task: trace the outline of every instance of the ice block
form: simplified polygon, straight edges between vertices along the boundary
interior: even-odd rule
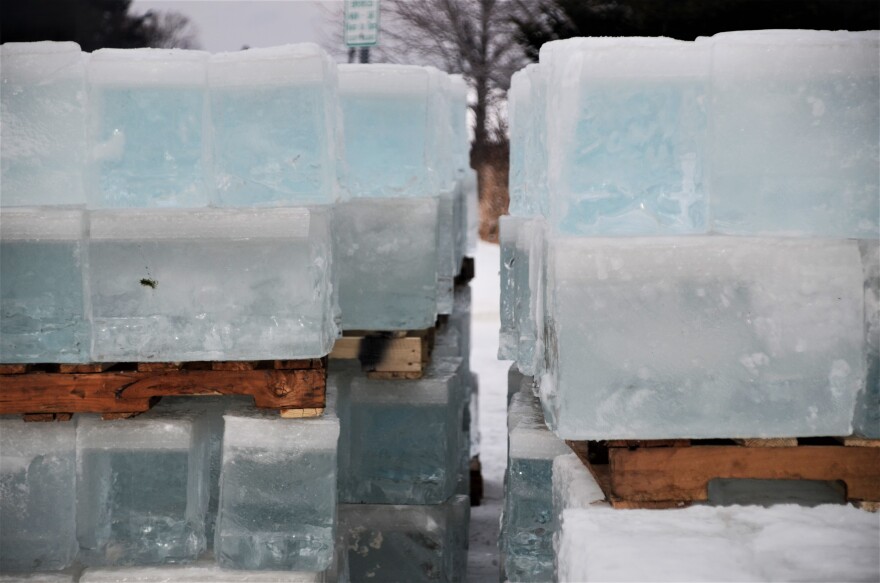
[[[857,435],[874,439],[880,439],[880,240],[864,240],[859,242],[864,276],[864,293],[866,376],[865,391],[858,394],[854,423],[854,431]]]
[[[50,571],[63,569],[72,563],[77,553],[75,504],[76,498],[76,456],[74,423],[26,423],[18,416],[0,416],[0,510],[0,572]]]
[[[84,287],[86,256],[84,212],[79,208],[6,208],[0,211],[0,327],[0,362],[50,362],[69,363],[89,361],[90,326]]]
[[[3,184],[0,205],[5,207],[56,204],[85,204],[82,169],[86,150],[86,116],[85,57],[75,42],[34,42],[30,43],[6,43],[0,46],[0,74],[3,90],[0,94],[0,121],[3,137],[0,147],[0,172]]]
[[[88,135],[91,158],[87,172],[87,198],[90,208],[202,207],[208,204],[205,150],[209,139],[205,126],[208,112],[206,94],[207,53],[180,49],[100,49],[91,54],[88,65],[89,96],[88,111]]]
[[[337,154],[338,112],[336,67],[331,58],[317,45],[306,43],[268,48],[258,48],[212,55],[208,65],[208,81],[210,88],[213,174],[212,185],[212,202],[217,206],[293,205],[332,203],[337,199]]]
[[[878,32],[777,30],[722,33],[712,38],[713,55],[712,227],[718,233],[745,235],[763,234],[852,238],[877,238],[880,231],[880,151],[880,53]]]
[[[865,386],[864,276],[857,242],[844,240],[710,237],[674,238],[552,238],[547,288],[553,290],[548,307],[547,369],[541,379],[541,395],[549,425],[564,439],[631,439],[764,437],[850,435],[856,398]]]
[[[522,265],[522,260],[517,254],[517,244],[519,229],[525,219],[507,215],[499,217],[500,271],[500,325],[498,358],[502,360],[515,360],[518,343],[518,333],[516,325],[516,312],[517,274]]]
[[[150,411],[135,418],[115,421],[105,421],[95,415],[78,418],[76,437],[77,477],[76,528],[81,560],[85,565],[149,565],[192,562],[206,549],[205,523],[209,497],[209,457],[210,427],[198,410],[169,407],[161,403]]]
[[[149,361],[290,359],[320,357],[329,353],[337,335],[332,294],[332,263],[329,251],[329,218],[325,210],[301,208],[251,209],[104,211],[91,213],[90,282],[94,327],[92,358],[96,361]]]
[[[327,394],[327,407],[322,417],[307,419],[283,419],[274,411],[269,412],[252,409],[225,414],[219,509],[215,530],[214,553],[220,567],[247,570],[322,571],[330,567],[333,559],[336,527],[337,471],[337,448],[340,426],[335,407],[336,394],[330,387]]]
[[[455,209],[457,196],[455,190],[447,190],[440,193],[439,197],[438,216],[437,275],[437,310],[439,314],[450,314],[453,306],[454,280],[459,270],[455,263]]]

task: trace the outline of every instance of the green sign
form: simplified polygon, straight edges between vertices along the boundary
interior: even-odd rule
[[[366,47],[378,44],[379,30],[379,0],[346,0],[344,18],[344,42],[349,47]]]

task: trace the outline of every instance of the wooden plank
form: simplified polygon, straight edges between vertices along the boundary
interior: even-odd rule
[[[24,422],[53,422],[58,421],[62,422],[69,421],[72,417],[72,413],[36,413],[32,414],[23,414],[22,417]]]
[[[213,361],[211,364],[211,370],[218,371],[246,371],[255,370],[257,367],[258,361]]]
[[[880,439],[874,439],[852,436],[841,438],[843,444],[848,447],[872,447],[876,448],[880,447]]]
[[[83,364],[60,364],[58,368],[58,372],[64,374],[70,374],[95,373],[104,372],[116,364],[117,363],[87,363]]]
[[[137,372],[157,372],[178,370],[182,367],[183,363],[179,362],[137,362]]]
[[[32,364],[0,364],[0,375],[24,374],[28,372],[32,368]]]
[[[610,440],[606,442],[607,447],[630,447],[687,447],[691,445],[690,439],[666,439],[664,440]]]
[[[281,409],[280,412],[281,417],[291,419],[310,418],[314,418],[322,416],[326,408],[320,407],[314,408],[299,408]]]
[[[740,445],[746,447],[796,447],[798,444],[797,438],[750,438],[746,439],[734,439],[735,442]]]
[[[746,448],[738,446],[702,446],[682,448],[609,448],[611,491],[616,498],[633,501],[704,500],[708,499],[708,482],[716,478],[737,479],[772,479],[843,480],[847,486],[847,497],[851,500],[880,500],[880,449],[863,447],[813,446],[758,448]]]
[[[293,360],[273,360],[273,368],[280,370],[322,369],[326,369],[327,365],[326,358],[313,358],[315,359]]]
[[[415,331],[407,336],[396,337],[372,335],[358,336],[345,336],[337,340],[330,355],[330,359],[359,359],[368,372],[412,372],[421,373],[429,356],[429,333],[425,331]]]

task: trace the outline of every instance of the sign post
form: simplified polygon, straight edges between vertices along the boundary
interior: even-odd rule
[[[344,16],[344,42],[349,48],[350,61],[352,61],[355,49],[360,48],[360,63],[369,63],[369,47],[378,45],[379,29],[379,15],[380,9],[379,4],[380,0],[346,0]]]

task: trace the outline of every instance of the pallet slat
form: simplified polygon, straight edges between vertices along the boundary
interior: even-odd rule
[[[330,359],[358,359],[367,373],[372,378],[394,379],[398,378],[417,379],[421,377],[429,361],[433,340],[434,329],[392,333],[381,333],[357,331],[349,331],[341,338],[337,340],[330,355]]]

